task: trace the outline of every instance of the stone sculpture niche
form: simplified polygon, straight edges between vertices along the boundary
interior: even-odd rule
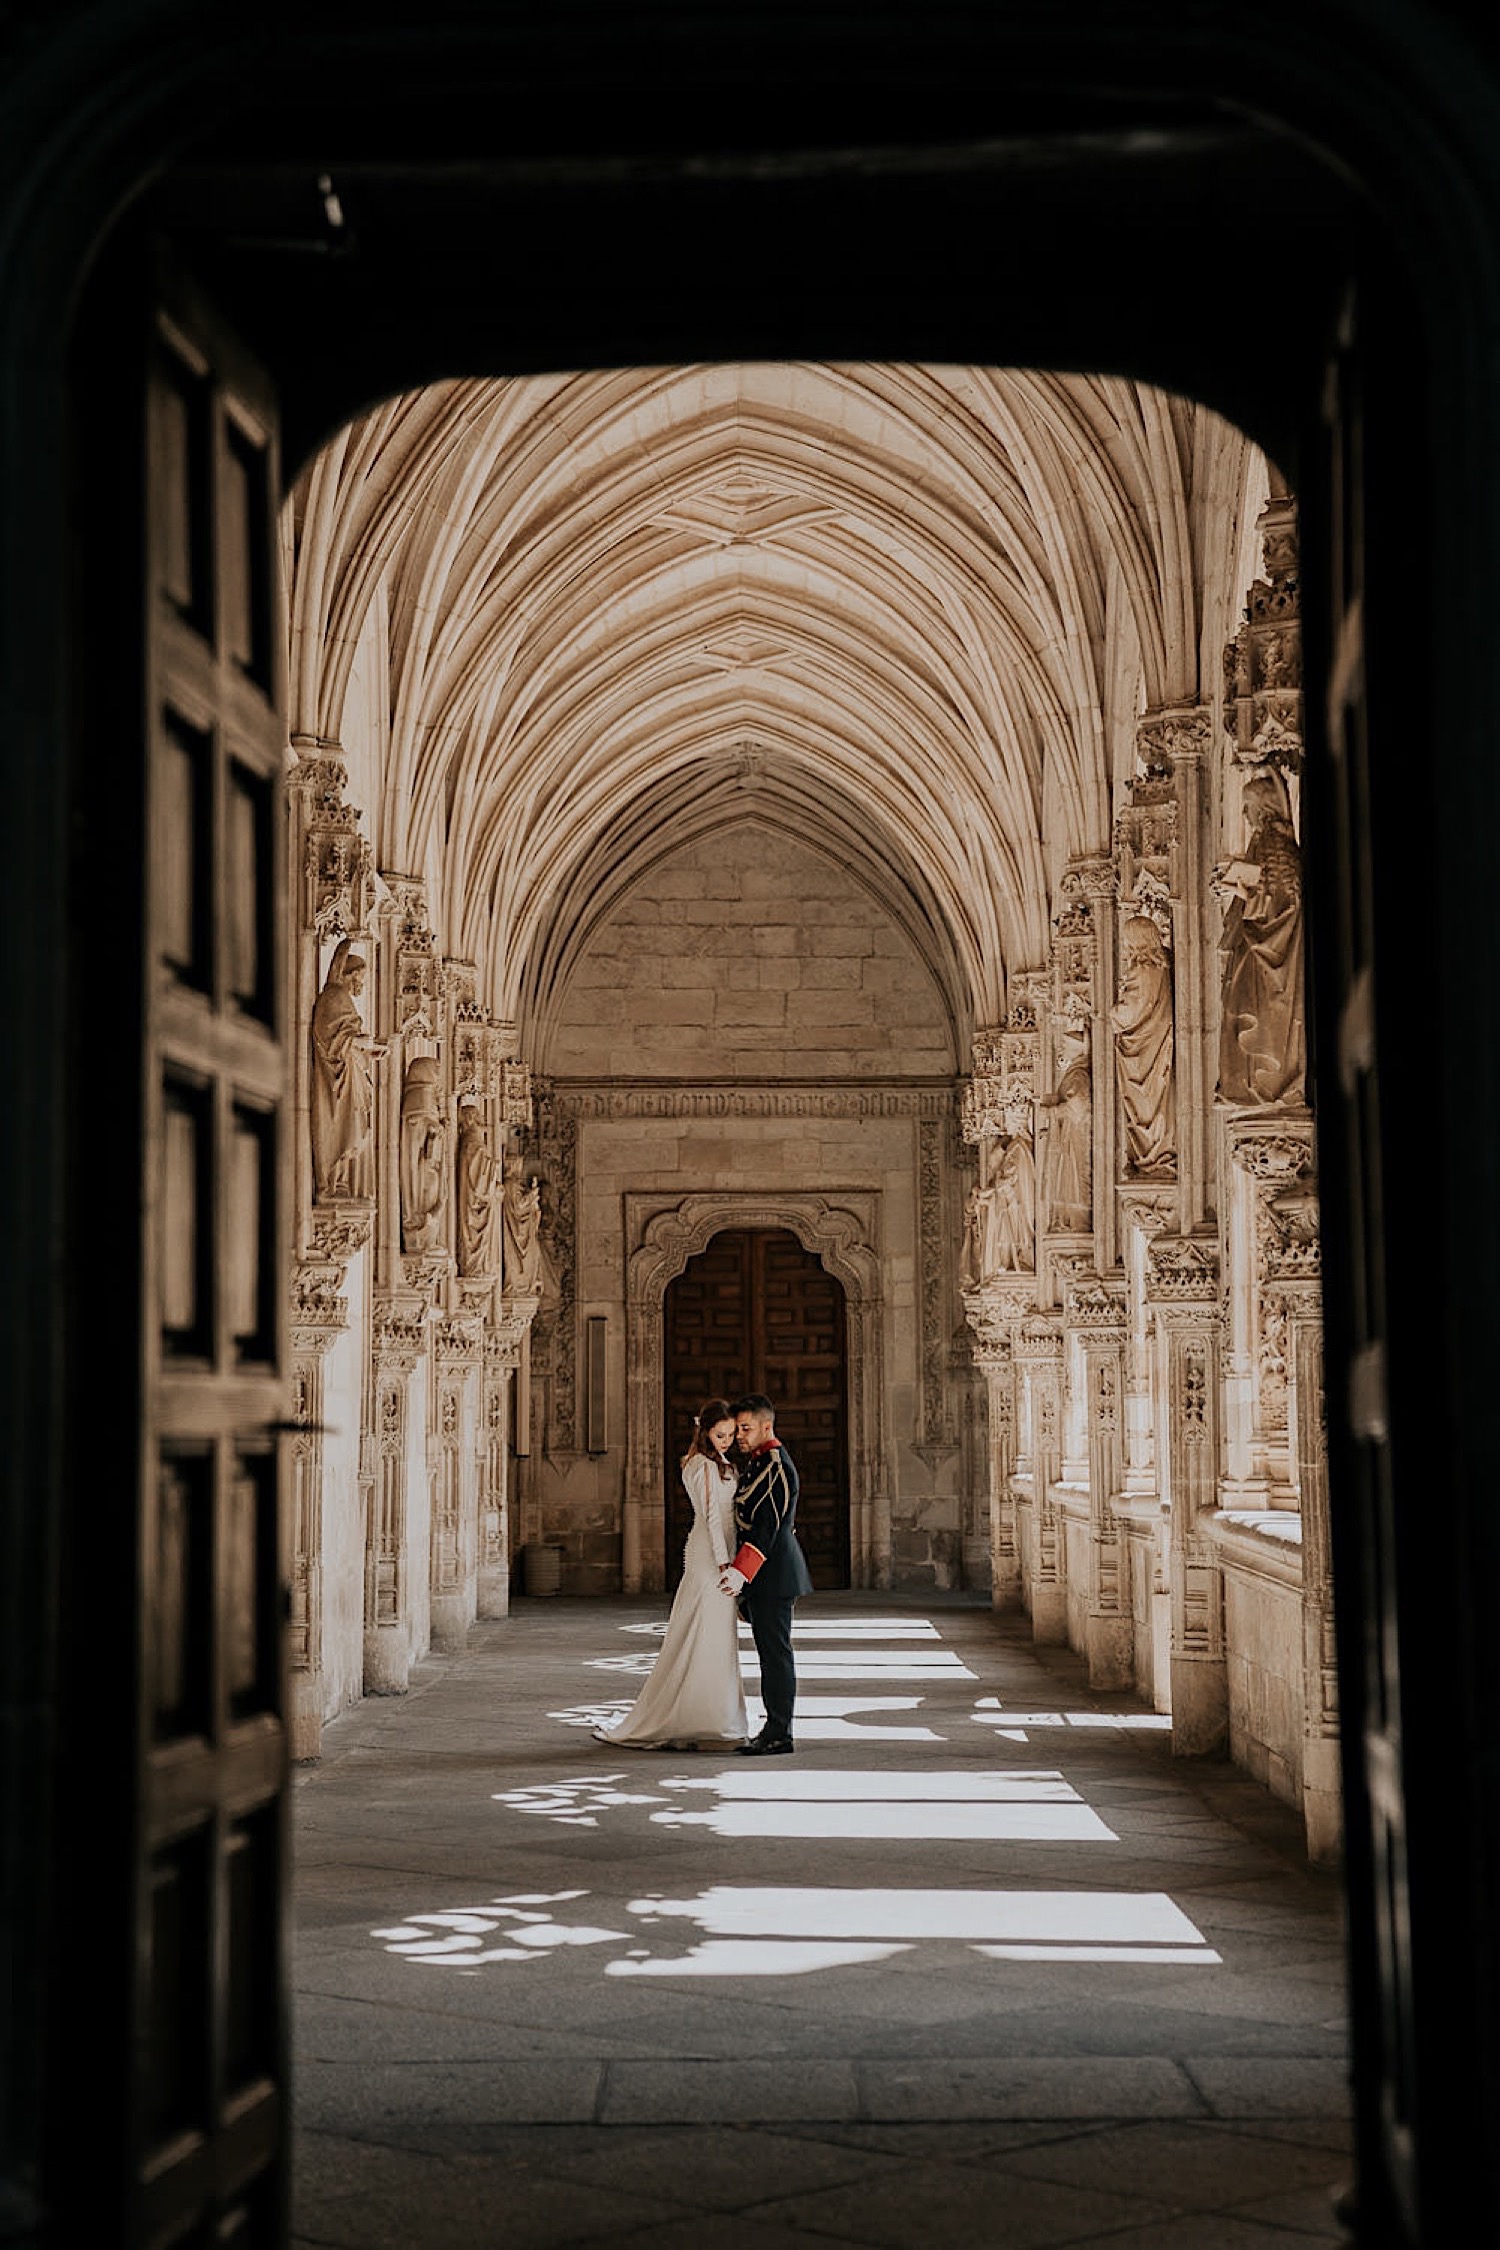
[[[502,1242],[502,1285],[507,1299],[542,1297],[548,1278],[548,1267],[542,1235],[540,1186],[535,1178],[525,1181],[520,1155],[510,1154],[504,1159],[501,1204]]]
[[[446,1137],[437,1058],[418,1055],[407,1067],[402,1092],[400,1142],[400,1189],[403,1251],[411,1255],[439,1248],[443,1202]]]
[[[458,1274],[465,1279],[485,1276],[492,1272],[498,1193],[497,1171],[480,1105],[470,1096],[460,1104],[456,1165],[456,1241]]]
[[[373,1100],[370,1059],[358,1003],[365,973],[365,961],[346,937],[337,944],[322,988],[314,1003],[311,1021],[311,1131],[315,1194],[320,1201],[373,1196],[372,1116]]]
[[[1221,1100],[1234,1105],[1303,1104],[1305,1097],[1304,943],[1301,858],[1283,780],[1273,768],[1255,772],[1244,787],[1244,810],[1250,837],[1240,857],[1219,862],[1214,883],[1227,905],[1221,944],[1224,957],[1218,1093]]]
[[[966,1230],[962,1264],[964,1286],[979,1287],[1003,1273],[1035,1271],[1035,1164],[1030,1136],[1023,1128],[1007,1137],[987,1136],[980,1141],[980,1182],[971,1193],[966,1210]]]
[[[1086,1028],[1071,1029],[1063,1050],[1063,1061],[1053,1097],[1040,1103],[1051,1115],[1046,1183],[1050,1232],[1084,1233],[1092,1226],[1092,1149],[1093,1127],[1092,1077]]]
[[[1174,1032],[1172,970],[1159,927],[1147,916],[1135,915],[1126,920],[1121,934],[1122,974],[1111,1023],[1115,1036],[1116,1077],[1124,1130],[1127,1167],[1132,1172],[1165,1171],[1175,1167]]]

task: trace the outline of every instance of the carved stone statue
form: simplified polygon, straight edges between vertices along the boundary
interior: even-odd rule
[[[1047,1177],[1050,1232],[1087,1232],[1092,1224],[1092,1082],[1086,1047],[1080,1052],[1075,1042],[1073,1055],[1063,1068],[1053,1097],[1042,1105],[1051,1112]]]
[[[461,1103],[456,1159],[456,1237],[458,1273],[466,1279],[492,1272],[498,1197],[497,1171],[479,1104],[471,1098]]]
[[[982,1250],[986,1279],[1000,1272],[1034,1271],[1035,1262],[1035,1166],[1030,1136],[1023,1130],[1013,1134],[998,1148],[991,1175],[990,1192]]]
[[[1274,771],[1261,771],[1248,780],[1243,794],[1250,838],[1241,857],[1220,863],[1215,872],[1216,886],[1229,900],[1221,943],[1224,957],[1218,1094],[1231,1104],[1303,1103],[1305,1095],[1304,943],[1301,860],[1282,781]]]
[[[370,1197],[373,1193],[372,1115],[373,1103],[370,1059],[358,1003],[366,965],[347,937],[337,944],[322,988],[314,1003],[311,1021],[311,1129],[315,1194],[320,1199]]]
[[[408,1065],[402,1091],[400,1143],[400,1184],[403,1251],[410,1253],[429,1251],[439,1246],[445,1182],[446,1133],[437,1058],[419,1055]]]
[[[965,1229],[960,1261],[960,1281],[964,1288],[978,1288],[983,1280],[982,1247],[987,1190],[977,1185],[970,1193],[965,1206]]]
[[[1165,1166],[1175,1154],[1175,1111],[1173,1069],[1173,1002],[1171,966],[1157,924],[1145,915],[1128,918],[1122,932],[1123,973],[1111,1021],[1115,1036],[1116,1075],[1129,1169],[1139,1171]]]
[[[981,1183],[971,1192],[966,1209],[966,1228],[961,1270],[965,1287],[978,1287],[1001,1274],[1035,1271],[1035,1167],[1031,1139],[1023,1129],[1003,1140],[987,1139],[981,1143]]]
[[[527,1182],[523,1178],[521,1157],[513,1152],[504,1158],[501,1206],[502,1232],[502,1281],[507,1298],[540,1297],[545,1289],[546,1267],[541,1231],[540,1186],[535,1178]]]

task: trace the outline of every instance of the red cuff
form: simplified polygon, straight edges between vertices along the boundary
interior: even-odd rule
[[[742,1545],[734,1557],[731,1566],[740,1571],[747,1582],[752,1581],[763,1564],[765,1558],[758,1549],[747,1543]]]

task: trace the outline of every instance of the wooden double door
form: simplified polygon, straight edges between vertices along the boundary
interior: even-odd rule
[[[706,1398],[764,1391],[775,1405],[777,1428],[798,1468],[801,1486],[796,1527],[817,1589],[833,1589],[849,1584],[849,1521],[845,1295],[842,1285],[788,1230],[742,1229],[721,1232],[668,1287],[664,1311],[666,1531],[666,1584],[676,1585],[692,1516],[678,1467],[690,1438],[693,1417]]]

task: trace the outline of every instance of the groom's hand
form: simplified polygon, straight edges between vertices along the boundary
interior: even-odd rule
[[[738,1595],[747,1582],[745,1575],[732,1565],[727,1565],[721,1572],[719,1581],[721,1590],[730,1595]]]

